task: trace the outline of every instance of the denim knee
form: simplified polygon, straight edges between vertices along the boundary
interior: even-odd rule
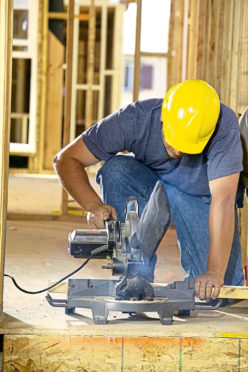
[[[96,179],[97,183],[100,184],[100,178],[104,178],[104,181],[107,182],[108,180],[112,183],[119,180],[123,176],[121,175],[131,173],[131,169],[133,169],[135,161],[135,158],[131,156],[119,155],[115,156],[114,156],[104,163],[104,164],[100,169],[97,174]]]
[[[130,196],[136,197],[139,205],[139,216],[140,216],[158,179],[156,173],[149,168],[143,163],[136,160],[133,156],[123,155],[117,155],[108,160],[99,171],[97,175],[96,180],[100,187],[103,203],[113,205],[122,221],[126,203],[126,202]]]

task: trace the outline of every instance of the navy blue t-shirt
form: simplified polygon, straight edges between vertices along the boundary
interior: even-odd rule
[[[126,150],[134,155],[136,159],[142,162],[158,174],[161,179],[182,191],[195,196],[199,196],[209,202],[210,198],[209,181],[239,172],[243,169],[242,162],[242,148],[240,138],[240,131],[238,121],[234,112],[227,105],[222,104],[216,129],[202,153],[193,155],[189,154],[184,154],[178,159],[173,159],[169,157],[163,143],[161,131],[161,123],[160,119],[163,99],[149,99],[135,102],[106,117],[94,125],[82,134],[83,140],[88,148],[98,159],[106,161],[117,153]]]

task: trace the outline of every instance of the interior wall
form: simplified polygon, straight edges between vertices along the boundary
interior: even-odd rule
[[[169,36],[168,79],[168,88],[175,84],[187,79],[193,79],[197,78],[205,80],[215,88],[219,95],[222,102],[229,106],[240,116],[248,105],[248,96],[247,92],[248,82],[248,29],[247,25],[248,13],[248,0],[171,0],[171,12]],[[248,265],[247,258],[248,254],[247,219],[247,199],[244,197],[244,208],[239,210],[239,224],[242,252],[242,258],[243,266]]]
[[[247,26],[248,8],[248,0],[172,0],[171,5],[171,12],[169,42],[168,81],[168,87],[186,79],[198,78],[203,79],[210,83],[218,92],[222,102],[228,105],[238,114],[242,113],[248,104],[248,96],[245,91],[248,84],[248,30]]]

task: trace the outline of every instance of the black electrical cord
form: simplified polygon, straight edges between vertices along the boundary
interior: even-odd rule
[[[4,276],[9,277],[13,282],[16,287],[21,291],[28,294],[38,294],[47,291],[52,288],[56,286],[62,282],[64,280],[73,275],[79,271],[95,256],[107,250],[108,250],[108,246],[104,246],[97,248],[92,251],[90,256],[86,259],[82,265],[81,265],[76,269],[72,272],[68,274],[52,285],[48,287],[38,291],[29,291],[24,289],[19,286],[13,276],[12,276],[8,274],[4,274]]]

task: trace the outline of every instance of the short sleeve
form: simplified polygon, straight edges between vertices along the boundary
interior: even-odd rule
[[[207,156],[208,176],[209,181],[227,176],[242,171],[243,169],[242,161],[243,157],[239,128],[235,125],[225,131],[223,130],[218,133],[211,142],[209,147]]]
[[[107,160],[119,152],[127,151],[134,154],[140,154],[146,148],[151,124],[150,120],[152,111],[154,107],[161,107],[161,100],[155,99],[149,99],[147,100],[143,100],[132,103],[122,108],[118,111],[108,116],[97,123],[83,133],[82,138],[88,149],[92,152],[94,156],[101,160]]]
[[[125,109],[120,110],[108,116],[97,123],[81,134],[84,142],[88,148],[98,159],[103,160],[107,160],[117,153],[126,150],[130,151],[132,143],[132,139],[134,139],[134,135],[136,119],[135,112],[134,113],[130,107]]]

